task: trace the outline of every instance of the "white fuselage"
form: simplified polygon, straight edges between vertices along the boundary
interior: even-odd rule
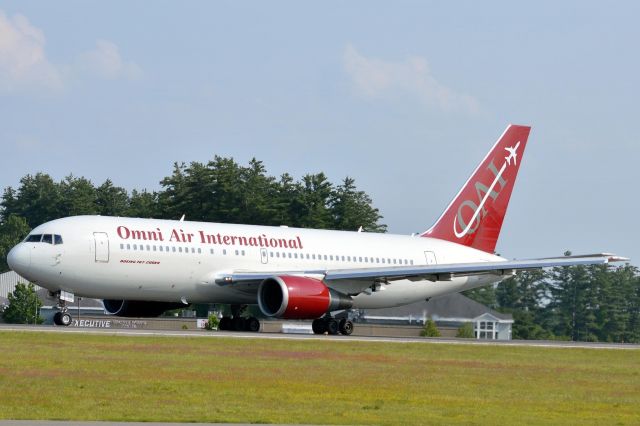
[[[359,232],[332,231],[294,228],[95,216],[78,216],[51,221],[35,228],[30,234],[49,234],[62,236],[62,244],[22,242],[13,249],[11,255],[12,268],[29,280],[52,291],[63,290],[84,297],[111,299],[201,303],[257,304],[256,295],[236,289],[233,284],[217,284],[216,278],[231,272],[272,272],[274,276],[293,271],[298,273],[308,271],[310,275],[327,270],[413,265],[466,263],[505,260],[497,256],[447,241],[431,238]],[[439,295],[463,290],[499,281],[502,277],[494,275],[456,277],[449,281],[399,280],[381,286],[375,291],[365,291],[353,296],[354,308],[374,308],[399,306]]]

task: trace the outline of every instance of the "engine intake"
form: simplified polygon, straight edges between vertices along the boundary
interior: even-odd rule
[[[109,300],[103,300],[104,307],[108,314],[123,317],[155,317],[159,316],[168,310],[186,307],[183,303],[165,302],[141,301]]]
[[[266,279],[261,283],[258,292],[258,304],[263,314],[270,317],[289,319],[313,319],[318,318],[329,312],[350,308],[353,304],[351,297],[338,292],[328,287],[320,280],[312,278],[295,276],[276,276]]]

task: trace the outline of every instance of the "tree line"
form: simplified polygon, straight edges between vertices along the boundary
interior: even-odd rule
[[[171,174],[160,181],[161,189],[157,191],[137,190],[128,191],[114,184],[110,179],[97,186],[88,179],[70,175],[57,183],[49,174],[39,173],[22,177],[17,188],[9,187],[4,189],[0,206],[0,272],[7,271],[6,256],[11,247],[25,237],[32,228],[53,219],[77,215],[91,215],[175,219],[185,215],[187,220],[198,221],[268,225],[345,230],[356,230],[360,227],[369,232],[384,232],[387,226],[379,222],[383,218],[366,193],[357,189],[353,178],[346,177],[337,185],[330,182],[324,173],[307,174],[297,181],[288,172],[278,177],[270,176],[261,161],[253,159],[244,167],[231,158],[217,156],[208,162],[175,163]]]
[[[611,266],[603,265],[559,267],[546,271],[540,270],[522,272],[505,280],[498,285],[484,287],[465,292],[466,295],[502,313],[511,313],[514,318],[512,333],[513,339],[532,339],[536,340],[557,339],[564,340],[639,343],[640,339],[640,276],[638,268],[628,264],[623,266]]]

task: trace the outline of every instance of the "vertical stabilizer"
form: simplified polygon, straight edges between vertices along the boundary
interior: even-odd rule
[[[505,131],[462,188],[432,228],[425,232],[421,236],[443,239],[478,249],[490,253],[494,252],[528,138],[530,126],[509,125]]]

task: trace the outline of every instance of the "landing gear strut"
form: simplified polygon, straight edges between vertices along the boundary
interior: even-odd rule
[[[219,324],[219,330],[236,331],[241,331],[258,332],[260,329],[260,321],[254,317],[250,317],[246,318],[241,316],[246,309],[248,305],[231,305],[232,317],[222,317]]]
[[[312,329],[315,334],[322,334],[327,333],[330,335],[338,335],[336,334],[350,335],[353,333],[354,327],[353,322],[345,318],[344,318],[339,321],[331,317],[325,317],[314,320],[312,324]]]

